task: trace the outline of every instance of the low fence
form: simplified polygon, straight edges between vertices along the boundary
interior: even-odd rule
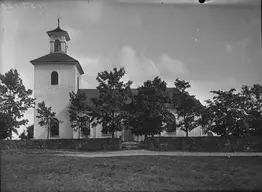
[[[91,151],[110,150],[117,150],[121,149],[121,140],[118,138],[98,138],[94,139],[54,139],[46,140],[42,139],[32,140],[1,140],[0,142],[1,146],[1,150],[14,149],[59,149],[76,150],[74,149],[81,150]]]
[[[241,137],[231,136],[229,137],[187,137],[189,138],[183,137],[157,137],[153,140],[149,137],[145,142],[145,149],[156,150],[179,151],[183,151],[204,152],[262,152],[262,137],[251,136],[245,137]]]

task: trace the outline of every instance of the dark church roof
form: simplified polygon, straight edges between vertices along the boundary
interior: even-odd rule
[[[64,63],[62,64],[67,64],[71,65],[72,63],[76,65],[81,75],[85,73],[84,72],[81,66],[77,60],[70,56],[64,53],[50,53],[46,55],[31,61],[30,61],[33,65],[37,65],[46,64],[48,62],[54,62],[55,64],[59,64]]]
[[[68,32],[63,30],[58,26],[56,29],[49,31],[47,31],[47,33],[49,36],[49,37],[53,36],[57,37],[64,36],[66,37],[66,41],[69,41],[70,39]]]
[[[99,90],[97,89],[80,89],[78,90],[80,93],[84,93],[88,98],[88,104],[92,104],[91,99],[91,98],[96,97],[100,96],[99,95]],[[173,92],[174,91],[178,89],[174,88],[167,88],[167,93],[169,97],[171,97]],[[136,95],[138,93],[137,89],[131,89],[131,92]],[[171,104],[166,104],[166,106],[172,108]]]

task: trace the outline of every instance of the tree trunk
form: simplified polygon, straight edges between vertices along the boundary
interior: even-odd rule
[[[78,130],[78,139],[80,139],[80,134],[81,130],[79,128]]]
[[[186,130],[186,137],[188,137],[188,130]]]
[[[112,131],[112,138],[114,138],[114,131]]]

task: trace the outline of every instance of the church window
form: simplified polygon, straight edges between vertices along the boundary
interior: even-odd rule
[[[50,130],[50,136],[53,137],[59,136],[59,122],[56,120],[55,120],[51,123]]]
[[[55,71],[54,70],[51,74],[51,85],[58,85],[58,73]]]
[[[55,52],[61,51],[61,42],[59,40],[55,40],[55,44],[54,42],[55,48]]]

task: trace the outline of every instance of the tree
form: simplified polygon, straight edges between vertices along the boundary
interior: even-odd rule
[[[174,121],[174,115],[164,106],[169,100],[167,93],[166,82],[161,80],[158,76],[153,81],[149,80],[147,81],[141,86],[137,90],[138,94],[133,96],[132,102],[128,106],[129,116],[127,119],[127,123],[134,134],[139,135],[145,135],[146,138],[148,134],[152,136],[152,137],[156,134],[160,134],[167,127],[163,125]]]
[[[125,84],[121,79],[126,73],[124,68],[119,69],[115,68],[111,71],[105,71],[98,74],[96,79],[99,84],[97,88],[99,92],[99,96],[96,98],[91,98],[92,105],[87,105],[88,114],[91,118],[90,120],[92,127],[94,127],[99,124],[103,125],[102,126],[102,133],[111,133],[113,139],[115,131],[121,131],[123,128],[123,122],[127,115],[127,112],[123,110],[124,105],[128,102],[130,102],[130,98],[132,93],[130,87],[133,81],[129,81]]]
[[[251,136],[252,135],[258,135],[262,136],[262,85],[256,84],[252,85],[254,86],[248,86],[246,85],[242,86],[240,94],[241,100],[240,104],[242,110],[245,115],[245,120],[249,127]]]
[[[207,107],[205,106],[204,105],[200,113],[200,117],[198,121],[198,123],[202,128],[205,133],[209,133],[209,131],[208,127],[210,124],[210,115]]]
[[[8,138],[12,140],[12,132],[15,132],[18,136],[18,132],[17,130],[21,125],[25,125],[29,122],[28,121],[27,119],[23,119],[24,115],[24,114],[29,108],[34,107],[35,102],[34,104],[35,99],[29,96],[33,94],[31,89],[26,89],[20,76],[17,70],[15,69],[10,69],[9,71],[4,74],[0,74],[0,109],[2,113],[9,114],[10,116],[10,120],[8,124],[8,126],[6,130],[8,133]]]
[[[19,136],[20,139],[23,140],[29,139],[28,138],[26,134],[24,130]]]
[[[52,108],[50,107],[46,107],[45,102],[43,101],[39,103],[38,102],[37,114],[38,112],[37,118],[40,119],[39,124],[41,126],[45,126],[47,131],[47,139],[49,139],[49,135],[51,127],[58,123],[62,123],[62,121],[61,121],[56,118],[56,113],[54,112],[52,112]]]
[[[175,82],[175,88],[179,91],[174,91],[172,101],[175,109],[178,116],[181,120],[179,122],[177,126],[178,127],[185,132],[186,132],[186,136],[188,137],[189,132],[199,126],[199,120],[195,119],[200,116],[202,108],[203,108],[202,104],[195,98],[195,96],[189,94],[186,90],[186,89],[191,87],[189,83],[183,80],[179,80],[178,77]]]
[[[89,117],[85,110],[87,110],[86,105],[87,98],[84,93],[79,92],[77,93],[71,92],[70,94],[69,92],[70,98],[70,104],[69,108],[70,120],[69,118],[72,128],[76,131],[78,131],[78,136],[80,139],[81,132],[86,138],[90,134],[90,130],[89,125],[87,128],[87,123],[89,123]]]
[[[4,113],[0,111],[0,139],[2,140],[8,138],[10,135],[9,131],[10,133],[11,129],[9,129],[11,121],[12,121],[12,116],[10,114],[6,113]]]
[[[33,124],[29,126],[28,126],[26,131],[27,133],[28,140],[29,139],[33,139],[34,135],[34,124]]]
[[[244,124],[245,124],[244,117],[245,119],[245,114],[243,113],[243,109],[241,106],[241,98],[239,94],[234,92],[237,91],[233,88],[228,91],[211,91],[211,93],[215,94],[215,95],[212,100],[207,100],[206,103],[208,104],[207,108],[209,115],[209,120],[211,125],[209,126],[209,130],[217,134],[222,136],[235,135],[241,135],[246,134],[246,130],[242,129]]]
[[[34,125],[31,125],[27,127],[26,130],[25,132],[25,130],[20,134],[19,138],[23,140],[28,139],[32,139],[33,137],[33,133]]]

